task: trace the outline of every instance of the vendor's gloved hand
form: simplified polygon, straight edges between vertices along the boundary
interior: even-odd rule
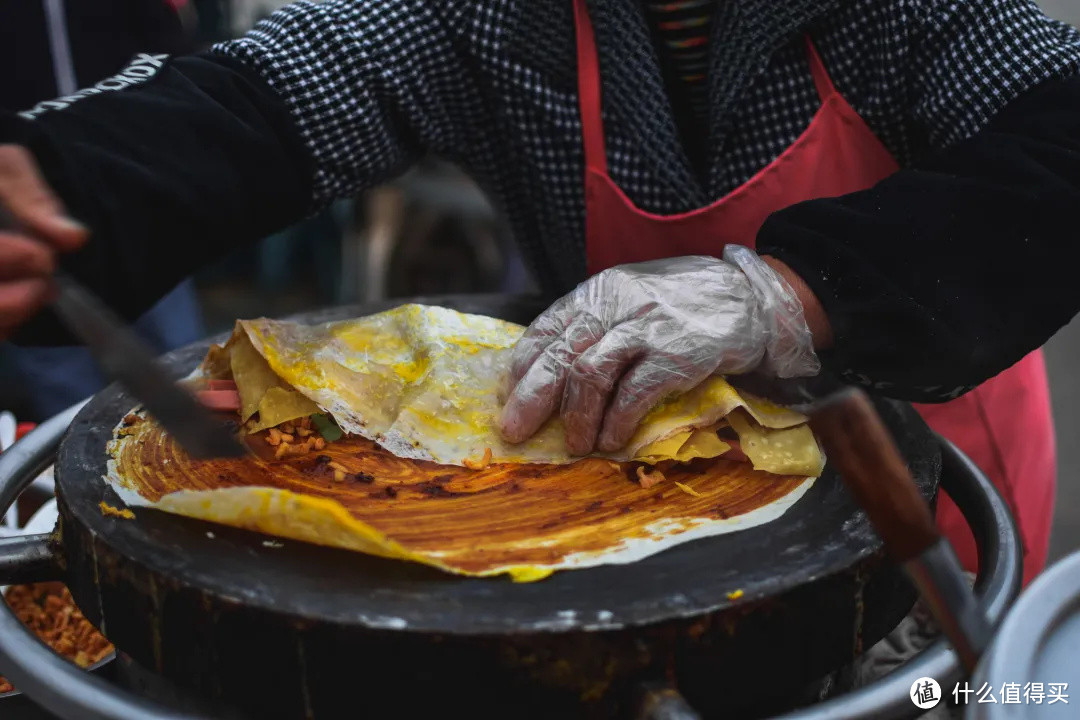
[[[736,374],[754,371],[777,377],[816,375],[820,367],[801,306],[790,286],[749,248],[728,245],[721,260],[711,257],[682,257],[615,267],[593,276],[555,304],[533,322],[514,349],[510,380],[511,391],[500,418],[500,431],[508,442],[521,442],[533,435],[560,405],[567,445],[571,453],[612,452],[624,446],[648,411],[666,397],[691,389],[712,374]]]
[[[11,145],[0,145],[0,340],[4,339],[15,327],[28,319],[48,301],[52,286],[51,279],[57,253],[73,250],[86,241],[87,231],[66,215],[62,205],[41,176],[32,155],[22,147]]]

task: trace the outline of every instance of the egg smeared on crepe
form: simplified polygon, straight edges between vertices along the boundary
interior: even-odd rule
[[[237,412],[249,439],[267,436],[295,441],[300,452],[287,457],[278,444],[276,457],[202,463],[188,459],[154,423],[138,421],[119,427],[111,451],[109,480],[126,501],[278,535],[424,563],[453,572],[476,575],[508,573],[520,580],[537,579],[558,569],[632,561],[686,540],[752,526],[775,518],[807,490],[825,462],[803,415],[740,393],[718,376],[652,410],[622,452],[584,460],[568,455],[559,418],[551,418],[531,440],[517,446],[503,442],[495,427],[512,350],[525,328],[500,320],[421,305],[407,305],[359,319],[311,326],[266,319],[239,321],[227,344],[211,348],[194,381],[233,381],[238,395]],[[313,434],[311,420],[333,424],[345,437],[328,444]]]
[[[512,347],[525,328],[505,321],[420,305],[408,305],[366,318],[314,326],[262,319],[240,322],[224,349],[243,404],[241,415],[244,421],[259,413],[252,432],[317,412],[316,405],[330,414],[345,433],[371,439],[400,457],[460,465],[491,450],[491,462],[567,463],[576,459],[566,452],[561,423],[554,417],[532,439],[518,446],[503,442],[495,427]],[[681,396],[665,402],[648,414],[624,450],[606,457],[615,460],[643,460],[654,462],[671,459],[720,456],[732,446],[697,430],[713,430],[737,409],[749,416],[735,427],[736,434],[751,433],[753,437],[806,424],[804,416],[759,399],[742,396],[721,377],[713,377]],[[801,468],[785,459],[780,473],[818,474],[823,460],[809,433]],[[771,472],[772,455],[766,450],[758,454],[754,467]],[[208,371],[223,366],[219,359]]]

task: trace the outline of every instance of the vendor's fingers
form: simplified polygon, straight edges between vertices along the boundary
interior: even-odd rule
[[[627,371],[623,376],[606,411],[597,443],[598,449],[603,452],[613,452],[623,448],[633,435],[645,415],[668,396],[688,390],[704,380],[709,374],[709,370],[682,363],[671,363],[669,358],[660,359],[644,358]]]
[[[536,358],[513,388],[507,400],[500,418],[500,431],[506,441],[514,443],[521,442],[531,437],[556,409],[562,397],[567,373],[576,358],[603,337],[603,329],[591,315],[584,315],[571,322],[560,337],[550,342]]]
[[[512,355],[510,367],[509,382],[511,388],[516,385],[548,345],[562,337],[574,318],[571,294],[559,299],[532,322],[515,345]]]
[[[576,359],[568,374],[562,402],[561,413],[565,431],[565,439],[568,451],[575,455],[586,455],[593,451],[601,425],[611,394],[628,366],[632,364],[641,353],[640,340],[642,332],[631,323],[618,326]]]
[[[26,237],[0,231],[0,280],[48,276],[53,272],[55,264],[53,252],[44,244]]]
[[[40,174],[33,156],[24,148],[14,145],[0,145],[0,205],[16,224],[57,250],[64,251],[74,250],[85,242],[87,235],[86,229],[68,216],[62,204]]]
[[[39,310],[48,300],[52,292],[52,285],[48,280],[41,278],[32,278],[9,282],[0,282],[0,339],[6,338],[14,328],[27,320]]]
[[[508,443],[520,443],[532,436],[553,412],[562,393],[568,367],[567,360],[568,349],[559,341],[555,341],[537,358],[514,388],[503,407],[499,422],[499,429],[502,436]]]

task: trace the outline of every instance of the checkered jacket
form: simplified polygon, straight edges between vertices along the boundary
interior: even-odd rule
[[[298,2],[279,11],[243,38],[219,45],[214,52],[239,60],[266,79],[286,103],[315,162],[314,206],[354,193],[393,176],[424,154],[435,154],[460,164],[480,182],[505,214],[538,279],[550,291],[565,291],[584,277],[583,159],[577,97],[572,0],[329,0],[322,3]],[[589,0],[602,69],[609,170],[614,180],[641,209],[667,214],[703,206],[737,188],[791,144],[806,127],[819,106],[801,39],[807,32],[813,38],[837,87],[902,164],[975,134],[1010,101],[1045,80],[1080,73],[1080,32],[1047,17],[1029,0],[718,0],[710,53],[709,157],[705,176],[698,176],[682,149],[650,34],[637,0]]]

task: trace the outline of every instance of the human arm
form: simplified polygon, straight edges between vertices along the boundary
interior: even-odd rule
[[[992,3],[981,1],[959,5],[925,1],[914,3],[923,13],[907,21],[919,29],[909,57],[913,75],[910,112],[930,139],[930,147],[901,171],[862,193],[800,204],[772,215],[758,235],[758,250],[787,264],[820,302],[836,336],[831,348],[821,354],[824,365],[849,381],[908,401],[947,401],[1005,369],[1042,344],[1080,310],[1080,293],[1072,273],[1078,256],[1073,237],[1080,194],[1080,34],[1045,18],[1026,1]]]
[[[299,219],[337,197],[348,196],[398,174],[425,151],[460,144],[448,93],[426,91],[425,75],[445,71],[458,57],[450,26],[419,0],[378,3],[368,0],[333,0],[323,3],[301,3],[282,9],[250,34],[199,56],[170,59],[160,56],[145,57],[113,79],[86,92],[41,105],[25,113],[0,116],[0,141],[29,148],[43,176],[72,215],[90,229],[90,241],[60,263],[129,319],[136,317],[182,278],[213,259]],[[30,344],[63,343],[65,335],[53,318],[42,315],[18,334],[16,340]],[[403,15],[410,21],[404,25],[392,21]]]

